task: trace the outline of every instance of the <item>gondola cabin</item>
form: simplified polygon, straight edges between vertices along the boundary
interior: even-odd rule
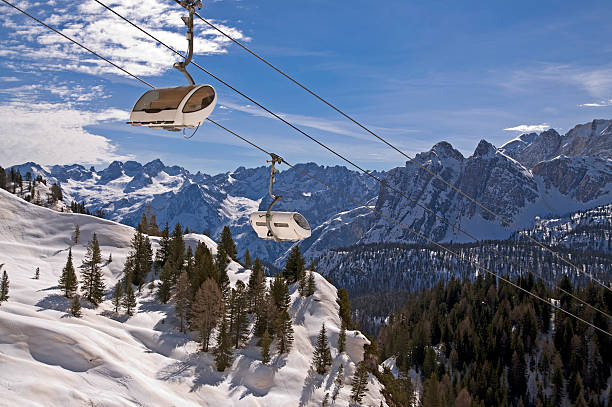
[[[146,126],[156,129],[163,129],[171,131],[177,131],[187,128],[194,128],[198,126],[212,113],[217,101],[217,95],[213,87],[209,85],[193,85],[168,88],[161,88],[148,91],[137,101],[131,113],[129,124],[136,126]]]
[[[268,240],[283,241],[297,241],[305,239],[311,236],[311,229],[306,219],[300,214],[296,212],[270,212],[269,230],[266,218],[267,211],[253,212],[250,217],[250,223],[254,230],[260,238]]]

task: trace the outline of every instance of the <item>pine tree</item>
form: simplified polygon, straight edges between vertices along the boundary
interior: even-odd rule
[[[243,258],[243,264],[246,269],[251,269],[252,265],[252,262],[249,250],[248,251],[248,247],[245,251]]]
[[[217,344],[216,348],[214,350],[214,357],[217,371],[224,371],[227,367],[231,366],[232,360],[231,342],[230,337],[228,330],[228,326],[227,321],[223,318],[220,326],[218,332],[216,340]]]
[[[38,280],[40,277],[40,269],[38,266],[35,271],[35,276],[34,278]]]
[[[308,280],[305,272],[300,278],[298,281],[298,292],[300,296],[307,296]]]
[[[345,351],[346,341],[346,330],[344,325],[345,324],[341,322],[341,328],[338,339],[338,352],[341,353]]]
[[[104,285],[102,277],[102,270],[101,268],[102,258],[98,241],[96,234],[94,233],[91,241],[87,247],[87,252],[83,261],[82,282],[82,290],[88,301],[90,301],[95,307],[102,302],[104,293]]]
[[[310,271],[308,276],[307,291],[307,296],[311,296],[314,295],[316,288],[315,279],[313,271]]]
[[[364,360],[363,360],[358,363],[356,372],[351,382],[352,389],[351,392],[351,400],[358,405],[361,401],[367,390],[368,375],[369,375],[367,367]]]
[[[261,351],[262,363],[266,364],[270,362],[270,347],[271,341],[267,328],[264,332],[260,342],[261,347]]]
[[[78,241],[80,237],[80,229],[78,224],[74,226],[76,227],[75,228],[73,236],[73,242],[76,244],[78,244]],[[74,212],[76,212],[75,210]]]
[[[325,393],[325,395],[322,402],[321,406],[324,407],[328,407],[329,405],[329,393]]]
[[[62,271],[59,281],[59,289],[63,291],[65,297],[69,298],[73,297],[76,292],[78,288],[78,283],[76,273],[73,265],[72,258],[71,248],[70,248],[66,264]]]
[[[331,353],[328,341],[326,332],[325,325],[323,324],[318,336],[316,346],[314,350],[313,359],[313,364],[317,373],[322,375],[326,374],[329,367],[332,363]]]
[[[108,264],[112,263],[113,259],[112,258],[112,253],[110,253],[107,261]]]
[[[186,332],[185,327],[185,322],[189,308],[189,300],[191,293],[188,276],[186,271],[183,271],[180,276],[178,280],[176,290],[174,295],[175,301],[175,311],[178,318],[180,322],[180,332]]]
[[[137,229],[131,241],[131,249],[126,260],[124,267],[124,275],[127,276],[129,274],[132,278],[131,283],[140,286],[145,282],[146,276],[151,271],[153,252],[149,238],[138,230]]]
[[[257,305],[255,309],[255,319],[254,336],[261,338],[266,330],[267,331],[273,334],[273,326],[271,322],[273,319],[273,315],[276,315],[276,309],[272,301],[271,297],[264,287],[264,292],[261,299]]]
[[[249,278],[248,285],[248,294],[249,312],[256,312],[256,310],[259,306],[261,301],[263,301],[263,297],[265,292],[265,280],[263,272],[263,268],[259,259],[260,258],[256,258],[255,263],[253,267]]]
[[[3,273],[2,279],[0,282],[0,304],[5,301],[7,301],[9,297],[8,292],[9,294],[9,281],[8,276],[6,270],[4,270]],[[2,266],[0,264],[0,270]]]
[[[164,228],[161,232],[160,247],[156,254],[156,260],[161,268],[163,267],[168,259],[170,251],[170,246],[169,231],[168,222],[166,222]]]
[[[344,385],[344,368],[343,364],[340,364],[336,377],[334,381],[335,387],[332,397],[332,399],[335,404],[335,401],[339,393]]]
[[[345,327],[349,329],[353,328],[353,324],[350,313],[351,308],[350,303],[348,296],[348,292],[344,288],[340,288],[337,293],[338,297],[336,301],[339,305],[339,315]]]
[[[222,247],[218,247],[216,259],[217,263],[218,275],[218,284],[221,291],[225,299],[230,292],[230,283],[229,278],[227,272],[227,265],[229,264],[229,260],[224,248]]]
[[[305,260],[303,259],[298,245],[295,245],[291,250],[284,268],[283,273],[283,277],[287,280],[288,284],[291,284],[297,282],[305,271],[304,267],[305,265]]]
[[[118,281],[114,289],[112,302],[115,308],[115,313],[119,313],[119,307],[120,307],[122,303],[123,293],[122,286],[121,282]]]
[[[249,332],[248,327],[249,322],[247,313],[248,311],[248,307],[246,287],[242,281],[238,280],[235,288],[231,290],[231,295],[229,303],[229,328],[232,342],[237,350],[240,346],[240,344],[248,339]]]
[[[193,271],[190,277],[192,291],[192,295],[194,296],[203,283],[210,278],[216,281],[218,280],[218,272],[214,263],[212,255],[210,251],[205,244],[200,242],[196,248],[194,259]]]
[[[173,267],[170,261],[167,261],[163,267],[162,271],[160,274],[160,282],[158,285],[158,289],[157,296],[160,301],[165,304],[170,300],[171,296],[172,281],[172,277],[174,273]]]
[[[293,334],[292,320],[286,308],[283,308],[278,314],[275,320],[275,329],[276,337],[278,342],[277,346],[279,354],[289,353],[294,339]]]
[[[79,294],[75,294],[72,301],[70,311],[71,315],[77,318],[80,318],[82,314],[81,312],[81,308],[80,299],[78,295]]]
[[[127,315],[132,316],[134,312],[135,307],[137,305],[132,283],[128,281],[126,285],[126,290],[122,300],[122,304],[126,311]]]
[[[217,323],[224,315],[224,308],[222,296],[217,284],[212,278],[208,278],[198,290],[196,294],[190,310],[191,322],[192,327],[199,332],[200,341],[203,351],[207,352],[209,348],[210,336]]]
[[[172,233],[169,245],[170,250],[168,260],[173,264],[174,268],[174,273],[172,277],[172,285],[176,284],[178,277],[183,269],[185,257],[185,245],[182,232],[181,225],[177,223]]]
[[[237,252],[235,244],[233,240],[231,232],[228,226],[224,226],[224,227],[220,236],[219,247],[223,247],[224,251],[229,258],[235,261],[237,260],[236,256]]]

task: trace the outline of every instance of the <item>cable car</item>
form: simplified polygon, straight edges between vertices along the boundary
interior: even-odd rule
[[[269,191],[272,201],[266,211],[261,211],[255,212],[250,215],[250,224],[259,237],[266,240],[283,241],[297,241],[305,239],[311,236],[311,229],[309,224],[305,217],[296,212],[273,212],[272,208],[283,196],[273,194],[273,188],[275,180],[275,174],[279,171],[275,169],[275,164],[283,163],[283,159],[277,155],[272,153],[271,160],[266,161],[272,163],[271,168],[269,186]]]
[[[268,212],[262,211],[251,213],[250,220],[251,225],[259,237],[266,240],[285,241],[297,241],[305,239],[311,236],[311,228],[304,216],[296,212],[270,212],[270,218],[269,227],[267,220]]]
[[[171,131],[178,131],[182,129],[198,127],[212,112],[217,102],[217,95],[212,85],[192,85],[167,88],[161,88],[148,91],[137,101],[132,110],[129,123],[134,126],[147,126],[154,129],[163,129]]]

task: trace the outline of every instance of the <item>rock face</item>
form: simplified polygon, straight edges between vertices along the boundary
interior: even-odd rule
[[[502,146],[500,150],[505,154],[517,160],[530,169],[541,162],[550,160],[561,155],[570,157],[579,156],[588,156],[612,159],[612,120],[594,120],[588,123],[577,125],[566,134],[562,136],[553,129],[548,130],[539,134],[534,133],[524,134]]]
[[[533,227],[535,217],[558,216],[612,202],[612,120],[596,120],[575,127],[563,136],[552,129],[541,133],[524,134],[498,149],[483,139],[472,155],[466,158],[447,142],[436,143],[431,150],[417,155],[414,159],[505,219],[510,220],[520,228]],[[250,212],[266,209],[270,201],[268,194],[269,167],[239,168],[234,171],[213,176],[200,173],[192,174],[181,167],[164,165],[159,159],[143,165],[133,161],[113,163],[104,170],[87,169],[79,165],[44,167],[31,163],[15,167],[23,173],[27,171],[61,184],[66,200],[84,201],[91,210],[101,209],[113,220],[136,226],[147,203],[151,205],[161,227],[167,221],[171,227],[177,222],[199,232],[209,230],[215,238],[225,224],[230,226],[241,253],[247,246],[252,254],[281,266],[291,243],[281,244],[258,239],[248,223]],[[473,240],[452,226],[456,224],[481,240],[506,238],[514,231],[494,216],[412,162],[407,162],[405,166],[374,174],[409,197],[407,199],[369,177],[341,166],[325,167],[310,163],[297,165],[304,171],[374,207],[379,211],[435,241],[465,242]],[[306,258],[315,258],[329,249],[361,243],[397,242],[410,243],[422,241],[410,231],[377,215],[291,169],[278,174],[274,192],[284,197],[274,209],[297,211],[305,216],[313,229],[312,237],[299,244]],[[411,201],[415,201],[429,209],[422,209]]]

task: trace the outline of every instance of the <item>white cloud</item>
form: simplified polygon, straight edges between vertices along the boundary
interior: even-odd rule
[[[172,68],[173,64],[179,57],[138,30],[93,2],[83,2],[75,10],[72,2],[61,0],[52,8],[46,6],[23,4],[26,11],[40,17],[63,33],[136,75],[159,75]],[[84,50],[6,6],[2,5],[0,9],[0,26],[7,28],[8,34],[2,51],[12,62],[25,61],[43,70],[76,71],[97,75],[105,73],[124,75],[121,71],[103,61],[99,60]],[[183,52],[187,46],[185,35],[186,28],[179,17],[187,13],[171,1],[144,0],[136,2],[129,0],[115,0],[107,4],[116,11],[178,51]],[[204,24],[196,24],[194,49],[195,55],[225,53],[231,42]],[[220,25],[229,34],[243,41],[249,41],[237,28]]]
[[[533,85],[545,82],[552,82],[564,85],[571,85],[582,89],[591,96],[595,98],[599,98],[604,97],[612,93],[612,67],[608,66],[592,68],[566,64],[561,65],[551,64],[541,64],[541,65],[527,69],[513,71],[510,76],[500,83],[501,86],[514,91],[529,91],[533,89]]]
[[[579,107],[603,107],[612,106],[612,99],[608,99],[610,100],[604,100],[597,102],[595,102],[580,104]]]
[[[88,132],[85,127],[97,124],[103,121],[112,120],[125,117],[128,113],[114,109],[98,112],[79,111],[63,104],[35,103],[37,104],[15,103],[0,105],[0,136],[2,140],[2,149],[0,149],[0,161],[4,167],[28,161],[33,161],[43,164],[70,164],[74,163],[93,164],[101,164],[116,160],[124,160],[132,157],[116,153],[116,146],[108,138]]]
[[[550,128],[549,124],[545,124],[531,125],[527,125],[525,124],[512,127],[503,129],[506,131],[516,131],[524,133],[537,132],[541,132],[546,130]]]

